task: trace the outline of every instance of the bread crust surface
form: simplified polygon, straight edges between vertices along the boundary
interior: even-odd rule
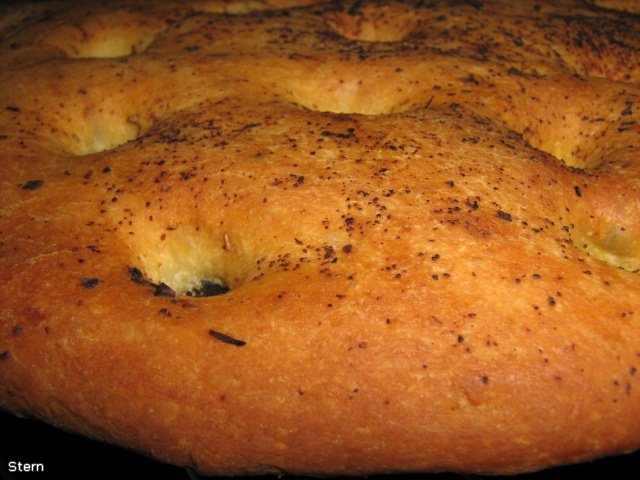
[[[294,473],[349,474],[400,471],[524,472],[640,448],[640,282],[640,124],[640,22],[631,2],[538,1],[534,2],[323,2],[274,0],[269,2],[143,2],[18,4],[0,11],[0,216],[0,407],[208,474]]]

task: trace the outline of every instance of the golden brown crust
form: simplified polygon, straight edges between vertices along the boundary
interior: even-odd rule
[[[636,16],[579,2],[328,2],[197,2],[188,7],[170,2],[146,3],[24,5],[5,12],[0,31],[2,64],[0,102],[0,406],[210,474],[270,472],[353,473],[400,471],[519,472],[637,449],[640,445],[638,369],[640,365],[640,232],[638,146],[640,22]]]

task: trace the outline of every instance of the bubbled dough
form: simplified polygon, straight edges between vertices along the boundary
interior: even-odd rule
[[[538,5],[491,2],[458,6],[363,2],[311,6],[243,15],[258,4],[199,2],[190,10],[166,1],[153,7],[124,3],[111,7],[56,8],[44,23],[40,4],[24,8],[3,25],[4,83],[2,133],[0,248],[3,317],[0,350],[1,405],[207,473],[295,472],[352,473],[405,470],[524,471],[638,448],[637,401],[639,224],[637,183],[638,37],[635,17],[566,2]],[[231,291],[212,298],[187,298],[203,279],[225,284]],[[154,295],[163,283],[177,296]],[[581,41],[586,33],[602,43]]]

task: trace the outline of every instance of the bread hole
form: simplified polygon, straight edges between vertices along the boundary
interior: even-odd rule
[[[638,255],[640,248],[640,239],[636,238],[628,233],[623,227],[606,227],[599,229],[586,227],[577,225],[572,232],[572,242],[592,257],[605,262],[615,267],[634,272],[640,271],[640,255]]]
[[[256,11],[279,9],[283,9],[322,3],[322,0],[222,0],[200,0],[189,4],[194,11],[208,13],[224,13],[234,15],[238,15],[250,13]]]
[[[206,297],[224,294],[242,285],[256,264],[256,256],[250,253],[249,248],[250,242],[243,238],[202,227],[196,227],[189,225],[176,225],[162,230],[148,229],[137,231],[135,236],[129,239],[134,252],[139,252],[132,260],[145,275],[145,280],[154,286],[163,285],[169,294],[181,296]],[[157,294],[163,295],[159,290]]]
[[[42,43],[60,50],[70,58],[115,58],[144,52],[160,32],[168,27],[167,20],[160,15],[145,15],[139,12],[123,11],[98,13],[94,15],[88,15],[83,18],[66,22],[49,32]]]
[[[325,19],[330,28],[340,35],[348,39],[369,42],[399,42],[410,36],[416,31],[418,24],[418,18],[415,11],[411,6],[396,2],[387,4],[373,4],[361,5],[361,1],[355,1],[347,11],[333,11],[325,14]]]
[[[621,10],[634,13],[640,13],[640,4],[635,0],[587,0],[587,2],[601,8],[610,9],[614,9]]]
[[[150,130],[154,122],[154,115],[147,115],[146,118],[136,114],[128,115],[123,112],[109,109],[109,105],[102,105],[99,113],[85,112],[83,118],[76,119],[66,129],[63,125],[56,139],[62,143],[65,149],[76,155],[85,155],[109,150],[141,137]],[[123,104],[118,106],[122,108]]]

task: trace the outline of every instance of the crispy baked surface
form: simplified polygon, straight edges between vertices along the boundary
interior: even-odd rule
[[[0,383],[0,406],[19,415],[27,415],[209,474],[280,472],[337,474],[406,471],[521,472],[640,448],[640,280],[639,132],[640,24],[635,2],[453,2],[204,2],[33,3],[5,7],[0,18]]]

